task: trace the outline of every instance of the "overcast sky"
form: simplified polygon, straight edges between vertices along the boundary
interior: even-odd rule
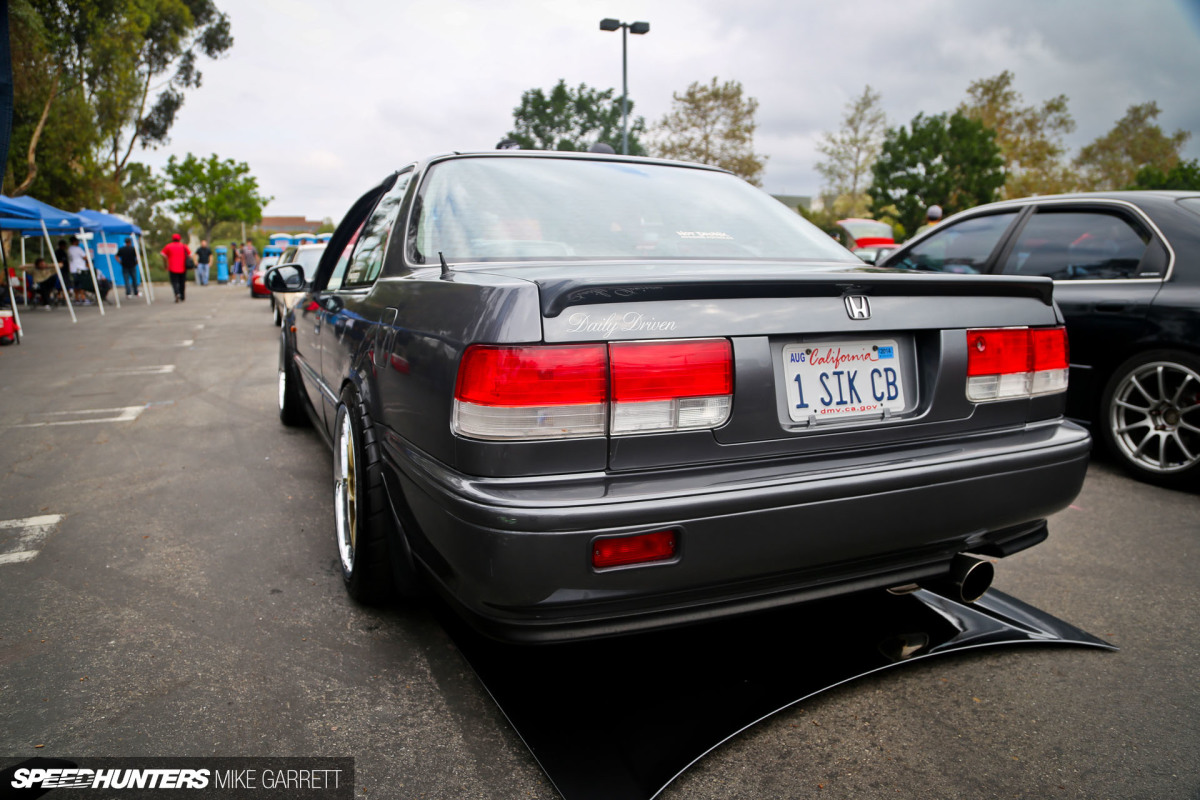
[[[670,109],[673,95],[695,81],[736,80],[759,102],[754,150],[768,156],[763,188],[774,194],[814,195],[820,188],[816,146],[823,132],[837,130],[847,103],[868,84],[881,93],[889,125],[907,124],[917,112],[949,112],[963,100],[969,83],[1010,69],[1027,106],[1065,93],[1078,127],[1068,142],[1073,151],[1108,131],[1131,104],[1157,100],[1163,129],[1193,131],[1184,157],[1200,156],[1200,0],[909,0],[905,2],[842,0],[396,0],[215,0],[231,19],[235,45],[223,59],[202,62],[203,87],[189,92],[166,147],[139,157],[159,167],[170,154],[216,155],[248,162],[264,193],[274,197],[264,213],[339,219],[356,197],[387,173],[417,158],[444,151],[491,149],[512,126],[512,111],[528,88],[551,89],[558,80],[621,92],[621,34],[599,31],[601,17],[650,22],[649,34],[629,37],[629,91],[636,113],[655,123]]]

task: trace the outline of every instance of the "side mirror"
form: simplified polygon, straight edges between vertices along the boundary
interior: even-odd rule
[[[264,285],[270,290],[275,292],[290,293],[305,291],[306,283],[303,267],[298,264],[286,264],[273,267],[266,272],[263,279]]]

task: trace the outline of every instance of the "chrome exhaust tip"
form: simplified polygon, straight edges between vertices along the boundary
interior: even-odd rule
[[[993,564],[989,561],[960,553],[955,556],[951,563],[949,572],[947,576],[931,585],[930,589],[966,603],[975,602],[985,594],[993,581],[995,572]]]

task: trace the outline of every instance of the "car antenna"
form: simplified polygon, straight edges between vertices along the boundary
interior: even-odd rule
[[[441,277],[446,278],[451,275],[452,271],[445,259],[442,251],[438,251],[441,267]]]

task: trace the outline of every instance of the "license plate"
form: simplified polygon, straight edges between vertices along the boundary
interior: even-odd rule
[[[905,408],[905,395],[899,348],[895,340],[856,340],[843,342],[787,345],[782,352],[790,419],[797,422],[806,422],[883,415],[885,411],[897,413]]]

